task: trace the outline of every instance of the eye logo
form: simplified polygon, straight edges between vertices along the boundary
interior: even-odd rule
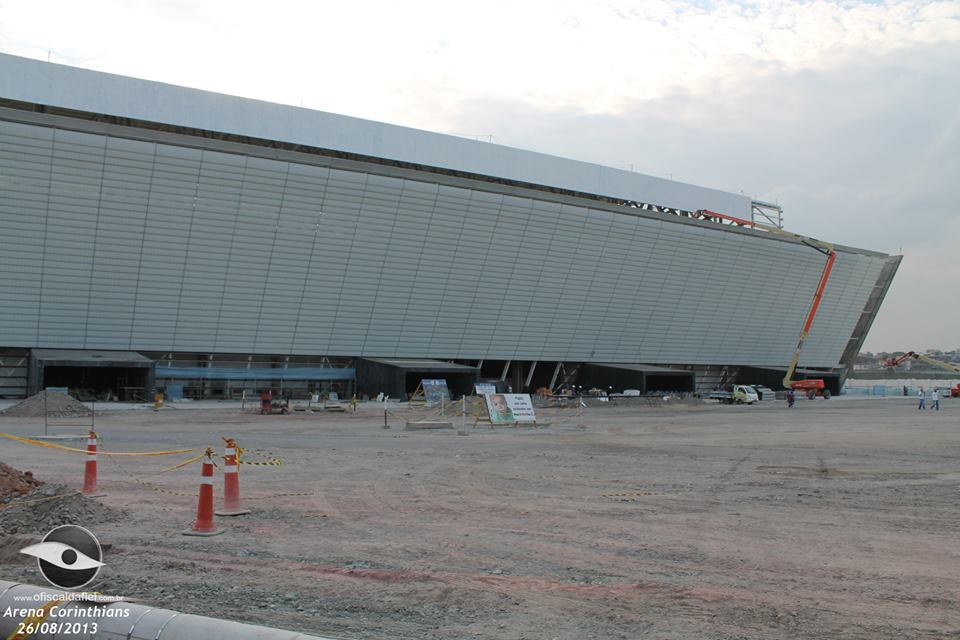
[[[74,525],[63,525],[52,530],[44,537],[41,543],[22,548],[20,552],[37,558],[39,569],[46,579],[54,586],[65,589],[75,589],[85,586],[95,578],[103,564],[101,547],[96,537],[85,528]]]

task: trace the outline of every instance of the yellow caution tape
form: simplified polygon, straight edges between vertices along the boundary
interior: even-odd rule
[[[611,499],[615,501],[624,502],[634,502],[639,500],[639,498],[654,495],[653,493],[645,491],[640,492],[620,493],[609,493],[601,494],[602,497]]]
[[[202,459],[206,454],[200,454],[171,467],[149,475],[148,477],[154,475],[158,475],[179,469],[198,461]]]
[[[78,491],[68,493],[56,495],[48,497],[40,498],[24,501],[10,502],[6,504],[0,505],[0,511],[15,508],[20,506],[24,506],[55,500],[62,499],[82,494]]]
[[[171,450],[148,452],[111,452],[98,450],[98,454],[101,454],[107,456],[147,457],[169,455],[175,455],[193,452],[195,449],[181,449],[179,450]]]
[[[146,489],[160,493],[185,497],[196,497],[199,492],[188,493],[167,489],[146,481],[136,476],[129,471],[121,464],[119,460],[111,459],[110,462],[120,471],[131,480]],[[186,465],[205,457],[206,453],[204,453],[163,471],[151,475],[158,475]]]
[[[648,496],[653,495],[653,492],[641,491],[639,492],[615,493],[608,493],[600,494],[604,497],[637,497]]]
[[[86,449],[78,449],[54,443],[35,440],[16,436],[4,433],[0,433],[0,436],[17,442],[50,448],[69,451],[86,453]]]
[[[257,449],[246,449],[237,447],[237,461],[238,465],[262,466],[282,466],[285,462],[273,453]],[[262,457],[267,459],[259,461],[252,461],[241,459],[242,454],[257,453]]]
[[[138,479],[134,478],[134,481],[141,485],[145,488],[159,493],[184,497],[189,497],[193,498],[198,496],[198,492],[191,493],[181,492],[163,488],[151,483]]]
[[[244,496],[246,497],[243,499],[258,500],[286,497],[294,497],[315,496],[317,492],[298,492],[294,493],[281,493],[257,496]]]
[[[46,442],[12,435],[0,432],[0,437],[27,444],[78,453],[87,453],[86,449],[70,447],[50,442]],[[112,456],[152,456],[171,455],[194,452],[194,449],[181,449],[177,450],[171,450],[148,452],[109,452],[101,450],[96,451],[99,455]]]

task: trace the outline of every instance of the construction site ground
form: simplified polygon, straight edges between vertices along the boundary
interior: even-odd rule
[[[403,421],[434,415],[432,410],[395,408],[384,430],[382,408],[368,403],[355,412],[263,416],[233,408],[111,411],[95,416],[104,452],[219,447],[227,434],[255,452],[247,460],[283,459],[283,466],[243,466],[239,478],[251,515],[217,519],[225,534],[205,539],[180,536],[195,518],[199,465],[151,476],[188,456],[109,459],[99,456],[101,502],[121,516],[116,521],[82,522],[108,545],[95,589],[156,606],[345,639],[454,638],[513,639],[958,638],[960,627],[960,401],[945,400],[942,412],[918,412],[912,398],[799,400],[791,411],[780,401],[751,406],[682,405],[590,407],[579,419],[573,409],[540,409],[543,428],[467,426],[465,436],[453,430],[403,431]],[[80,488],[84,455],[2,440],[0,460],[45,481]],[[42,533],[7,533],[0,540],[0,579],[43,584],[33,559],[15,552]],[[0,417],[0,431],[23,436],[42,434],[42,419]],[[49,427],[60,434],[83,432],[78,427]],[[57,440],[60,444],[83,447],[83,441]]]

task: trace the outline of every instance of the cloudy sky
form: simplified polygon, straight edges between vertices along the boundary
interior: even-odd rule
[[[904,262],[865,346],[866,350],[959,348],[960,290],[960,2],[838,0],[830,2],[696,0],[691,2],[565,0],[353,2],[194,0],[0,0],[0,51],[65,64],[449,133],[714,187],[782,204],[788,229],[841,243],[904,255]]]

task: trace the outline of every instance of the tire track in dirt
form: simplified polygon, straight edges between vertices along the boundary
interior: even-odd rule
[[[824,606],[822,590],[796,589],[788,599],[774,593],[758,594],[754,589],[722,587],[682,586],[659,582],[621,582],[606,584],[567,583],[539,576],[488,575],[408,570],[384,570],[340,567],[279,558],[272,559],[238,558],[220,554],[185,553],[181,550],[127,546],[126,552],[135,555],[147,553],[153,562],[185,562],[217,569],[244,567],[244,580],[258,582],[257,576],[263,576],[263,584],[270,584],[271,575],[281,570],[287,579],[303,574],[302,584],[310,584],[306,576],[355,581],[372,585],[403,586],[408,598],[411,590],[434,594],[441,585],[461,590],[519,598],[529,606],[560,606],[568,615],[603,616],[619,613],[628,617],[656,610],[672,619],[749,626],[748,619],[759,615],[757,611],[782,612],[772,618],[802,613],[806,616],[816,615],[819,623],[831,630],[830,638],[864,638],[864,627],[839,623],[854,609],[866,614],[884,611],[884,628],[908,632],[900,637],[945,638],[951,631],[951,621],[945,618],[936,625],[915,620],[916,602],[873,598],[865,602],[858,594],[837,594],[831,601],[831,606]],[[756,623],[758,632],[780,629],[764,614]]]

